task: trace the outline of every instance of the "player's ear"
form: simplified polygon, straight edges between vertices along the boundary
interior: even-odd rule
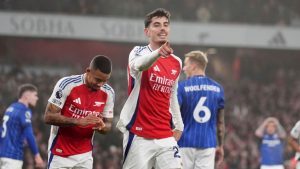
[[[149,32],[148,28],[144,28],[144,32],[145,36],[149,37]]]
[[[92,70],[88,67],[87,69],[86,67],[86,73],[92,72],[90,71]]]

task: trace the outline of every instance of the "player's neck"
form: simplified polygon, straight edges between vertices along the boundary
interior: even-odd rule
[[[17,101],[23,104],[27,107],[28,107],[29,103],[23,98],[21,98]]]
[[[153,51],[159,48],[162,44],[154,43],[155,42],[150,42],[149,46],[152,51]]]
[[[199,69],[197,70],[194,71],[196,72],[193,72],[192,76],[205,76],[205,72],[203,70]]]

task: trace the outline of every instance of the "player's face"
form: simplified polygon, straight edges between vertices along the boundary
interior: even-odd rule
[[[193,75],[192,73],[193,71],[194,66],[189,59],[190,58],[186,58],[185,57],[183,70],[186,76],[189,77]]]
[[[102,86],[107,83],[108,79],[110,78],[110,74],[106,74],[97,69],[97,70],[92,69],[88,68],[87,67],[86,74],[86,83],[89,88],[93,90],[99,90],[101,86]]]
[[[266,131],[268,134],[272,134],[276,132],[276,124],[273,122],[269,122],[266,127]]]
[[[27,100],[29,105],[35,107],[38,100],[38,95],[37,91],[25,91],[23,95],[26,99]]]
[[[169,22],[167,18],[165,17],[153,17],[150,24],[144,31],[147,37],[149,38],[151,44],[152,43],[163,44],[168,40],[169,30],[170,32]]]

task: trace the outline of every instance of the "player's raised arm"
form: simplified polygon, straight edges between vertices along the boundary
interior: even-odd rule
[[[166,42],[159,48],[149,54],[140,56],[138,56],[130,58],[130,62],[129,64],[133,69],[141,71],[147,70],[148,68],[152,66],[152,65],[158,58],[162,56],[162,57],[166,57],[173,53],[173,49],[170,46],[169,42]]]

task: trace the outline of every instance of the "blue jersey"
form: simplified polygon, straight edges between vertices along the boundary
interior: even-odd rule
[[[178,99],[180,106],[181,113],[184,125],[184,130],[181,138],[178,142],[179,147],[209,148],[217,146],[216,130],[217,118],[218,110],[224,108],[225,101],[224,100],[224,90],[222,86],[213,80],[205,76],[194,76],[186,80],[179,82],[178,89]]]
[[[281,140],[278,136],[277,134],[271,134],[273,135],[265,134],[262,139],[261,148],[260,146],[261,160],[261,164],[264,165],[282,165],[283,163],[283,154],[284,146]]]
[[[23,104],[19,102],[17,102],[12,104],[7,108],[3,118],[1,130],[0,145],[0,158],[2,157],[14,159],[18,160],[22,160],[23,158],[23,150],[24,140],[26,139],[30,147],[34,154],[38,153],[37,147],[35,141],[32,130],[31,118],[32,114],[31,110]]]

